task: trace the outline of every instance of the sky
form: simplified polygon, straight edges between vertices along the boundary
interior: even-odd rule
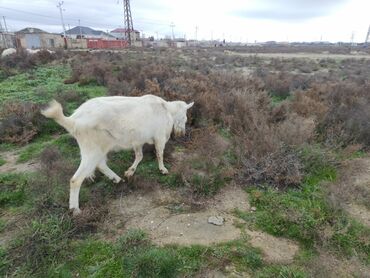
[[[238,42],[289,41],[327,41],[364,42],[370,22],[370,1],[358,0],[231,0],[227,1],[217,0],[130,0],[134,28],[145,35],[161,38],[172,35],[172,24],[175,37],[184,37],[188,39],[208,40],[215,39]],[[63,31],[61,23],[60,12],[57,7],[58,1],[54,0],[0,0],[0,9],[1,23],[4,27],[3,15],[5,17],[8,29],[12,31],[16,31],[26,27],[36,27],[46,31],[59,33]],[[80,19],[81,25],[104,31],[109,31],[118,27],[123,27],[123,5],[122,0],[65,0],[63,4],[63,14],[67,29],[78,25]]]

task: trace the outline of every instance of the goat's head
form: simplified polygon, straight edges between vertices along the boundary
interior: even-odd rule
[[[194,102],[188,104],[182,101],[176,101],[175,104],[175,109],[173,114],[174,118],[174,125],[173,129],[176,136],[181,136],[185,135],[185,127],[187,119],[187,110],[191,108],[194,104]]]

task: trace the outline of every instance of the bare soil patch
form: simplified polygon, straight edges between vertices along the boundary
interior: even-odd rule
[[[34,172],[38,170],[39,170],[39,163],[35,161],[30,161],[23,163],[17,163],[18,158],[19,156],[18,154],[19,150],[17,151],[10,151],[1,153],[2,158],[7,162],[1,166],[0,167],[0,173],[8,173],[12,172],[16,173],[29,172]]]
[[[334,197],[341,207],[342,207],[354,218],[363,224],[370,227],[370,210],[368,205],[368,201],[370,197],[370,157],[365,157],[346,161],[343,166],[342,173],[338,183],[331,186],[330,189]]]
[[[292,263],[295,255],[299,251],[299,246],[294,242],[290,240],[282,238],[278,238],[262,232],[258,231],[251,231],[247,230],[246,232],[251,238],[250,242],[253,246],[261,249],[263,253],[265,261],[271,263],[276,263],[287,264]]]
[[[319,256],[312,261],[307,267],[312,277],[326,277],[330,278],[345,277],[370,277],[370,268],[360,263],[356,258],[348,259],[339,259],[335,256],[326,252],[321,251]]]
[[[208,245],[238,239],[243,235],[243,229],[236,227],[243,221],[233,215],[233,211],[237,208],[244,211],[250,209],[246,192],[239,187],[230,186],[220,191],[214,198],[205,202],[204,209],[197,211],[191,211],[182,201],[180,193],[172,190],[160,188],[146,193],[140,192],[133,193],[112,201],[106,221],[102,225],[101,229],[103,236],[107,239],[115,239],[129,229],[141,229],[146,231],[154,243],[160,245],[173,244],[188,245],[195,244]],[[277,263],[291,263],[299,248],[297,244],[288,240],[271,236],[262,232],[252,231],[245,228],[245,232],[249,237],[252,246],[262,249],[266,261]],[[221,216],[224,220],[224,224],[220,226],[213,225],[207,222],[210,216]]]
[[[255,56],[265,58],[278,58],[289,59],[293,58],[312,59],[325,59],[329,58],[336,59],[370,59],[370,55],[361,53],[345,54],[341,54],[319,53],[241,53],[229,51],[228,51],[224,53],[226,53],[230,55],[249,56]]]

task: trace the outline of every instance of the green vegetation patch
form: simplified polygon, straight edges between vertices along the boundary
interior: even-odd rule
[[[0,174],[0,207],[7,207],[11,206],[15,207],[19,206],[23,204],[26,198],[25,190],[27,183],[27,179],[25,175],[21,174]]]
[[[20,163],[26,162],[33,159],[37,159],[45,148],[49,146],[56,146],[64,157],[71,159],[77,160],[79,157],[79,149],[76,141],[73,137],[68,134],[63,134],[57,138],[53,139],[49,136],[44,136],[40,138],[23,149],[21,151],[17,162]]]
[[[6,162],[6,160],[0,156],[0,166],[4,165]]]
[[[52,99],[57,92],[65,92],[73,90],[84,94],[90,97],[102,96],[106,94],[106,88],[102,86],[90,85],[82,86],[78,86],[78,84],[64,84],[64,80],[70,77],[71,73],[71,68],[67,65],[55,65],[51,66],[42,66],[28,72],[12,76],[0,82],[0,88],[1,94],[0,99],[0,103],[10,100],[25,101],[29,101],[35,103],[46,103]]]

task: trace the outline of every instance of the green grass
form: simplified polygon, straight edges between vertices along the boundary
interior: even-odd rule
[[[263,264],[261,257],[260,251],[251,247],[242,240],[231,242],[210,247],[196,245],[184,247],[173,245],[162,247],[158,247],[152,244],[145,233],[140,230],[130,230],[124,235],[118,239],[116,243],[111,243],[90,239],[75,246],[76,250],[76,255],[71,261],[66,263],[63,268],[68,268],[71,274],[79,273],[79,276],[86,277],[174,277],[182,276],[191,277],[204,268],[222,268],[221,263],[225,261],[236,264],[238,269],[246,271],[252,271],[261,268]]]
[[[101,96],[106,94],[106,88],[102,86],[90,85],[82,86],[78,86],[78,84],[64,84],[63,81],[71,76],[71,68],[66,65],[55,65],[53,66],[42,66],[28,72],[9,77],[1,82],[0,83],[0,89],[1,93],[0,100],[0,104],[6,101],[29,101],[35,103],[46,103],[52,99],[57,92],[71,91],[72,90],[86,95],[91,98],[92,97]]]
[[[255,277],[262,278],[305,278],[310,276],[302,269],[302,268],[294,266],[269,266],[262,269],[264,270],[258,271],[255,275]]]
[[[0,156],[0,166],[4,165],[6,162],[7,161]]]
[[[26,175],[22,174],[0,174],[0,207],[17,207],[22,205],[26,201],[26,196],[25,189],[27,185],[27,179]]]
[[[73,137],[68,134],[64,134],[54,139],[49,136],[44,136],[39,138],[20,151],[19,156],[17,162],[21,163],[29,161],[33,159],[38,159],[43,150],[48,147],[53,146],[57,147],[64,157],[76,161],[79,157],[79,149],[77,143]]]
[[[317,147],[309,148],[303,150],[302,155],[305,166],[306,175],[300,189],[289,189],[285,191],[281,191],[271,188],[264,189],[258,188],[248,188],[251,205],[257,208],[255,212],[236,211],[237,215],[248,222],[251,225],[273,235],[287,237],[299,241],[304,247],[309,249],[323,243],[322,231],[328,227],[332,228],[333,234],[328,242],[332,249],[337,251],[339,255],[345,255],[350,256],[356,254],[365,261],[369,261],[370,247],[369,248],[370,229],[366,228],[359,224],[352,221],[343,213],[331,207],[328,201],[327,194],[322,182],[335,180],[336,176],[336,172],[335,168],[325,156],[324,150],[320,151]]]
[[[203,269],[218,269],[222,270],[225,265],[233,264],[238,271],[252,273],[265,267],[259,250],[252,247],[243,239],[207,247],[198,245],[184,246],[171,245],[160,247],[153,245],[148,238],[147,234],[140,230],[129,230],[115,242],[104,241],[91,237],[81,240],[71,237],[74,225],[70,218],[65,215],[66,214],[45,216],[33,221],[22,236],[17,241],[15,247],[22,246],[28,249],[14,249],[23,252],[21,258],[22,264],[17,267],[17,271],[28,277],[154,277],[192,277]],[[3,264],[7,271],[11,271],[12,266]]]
[[[287,100],[291,99],[291,97],[289,93],[287,96],[282,96],[271,94],[270,93],[271,102],[272,106],[275,106],[279,104],[285,100]]]

